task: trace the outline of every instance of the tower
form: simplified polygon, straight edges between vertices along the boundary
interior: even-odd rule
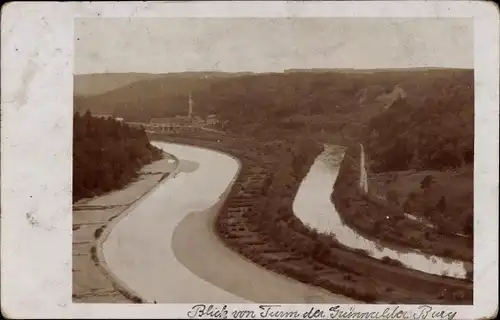
[[[192,118],[193,106],[193,102],[191,93],[190,91],[189,97],[188,108],[189,106],[188,113],[188,117],[191,118]]]

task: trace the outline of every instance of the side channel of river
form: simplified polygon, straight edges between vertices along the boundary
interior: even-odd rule
[[[364,237],[343,223],[341,218],[330,198],[332,189],[339,172],[340,165],[344,154],[343,148],[336,146],[326,146],[324,152],[318,156],[301,184],[294,201],[294,212],[301,221],[323,233],[333,234],[339,242],[348,247],[366,250],[374,258],[381,259],[385,256],[398,260],[407,267],[427,273],[440,275],[446,272],[450,277],[465,278],[466,270],[462,261],[452,261],[436,256],[431,256],[418,252],[399,252],[395,250],[382,247],[376,243]]]

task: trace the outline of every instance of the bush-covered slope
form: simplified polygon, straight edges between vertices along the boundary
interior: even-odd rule
[[[440,255],[466,260],[472,260],[473,220],[474,105],[473,71],[453,73],[438,81],[433,81],[438,85],[429,87],[420,101],[412,99],[412,93],[408,94],[409,99],[399,100],[388,109],[377,114],[367,122],[361,139],[368,159],[369,197],[381,205],[380,209],[365,210],[368,201],[359,195],[356,183],[359,178],[359,169],[350,168],[345,160],[342,165],[344,171],[357,171],[349,176],[339,175],[334,192],[336,204],[347,223],[369,236],[397,243],[402,243]],[[356,146],[349,150],[359,157],[360,148]],[[359,160],[351,166],[359,168]]]
[[[424,101],[420,104],[415,104],[405,101],[400,101],[386,111],[379,114],[368,123],[366,132],[366,150],[371,160],[371,170],[375,172],[392,171],[413,169],[422,170],[443,170],[460,167],[473,163],[474,149],[474,92],[473,73],[466,73],[452,74],[443,85],[429,88]]]
[[[83,198],[95,196],[112,190],[121,188],[132,180],[142,166],[162,157],[162,152],[150,144],[147,136],[144,130],[132,128],[112,119],[103,119],[94,117],[88,112],[81,117],[77,112],[74,116],[73,139],[73,202]]]

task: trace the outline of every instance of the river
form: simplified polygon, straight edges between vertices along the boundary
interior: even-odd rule
[[[431,256],[416,251],[408,252],[399,252],[395,250],[382,247],[376,243],[364,237],[343,223],[339,214],[331,200],[331,194],[334,183],[338,175],[344,151],[342,147],[332,146],[326,146],[324,152],[318,156],[300,186],[294,202],[294,212],[300,220],[321,232],[334,235],[336,239],[347,247],[366,250],[373,258],[381,259],[385,256],[401,261],[406,267],[432,274],[441,275],[445,273],[449,276],[459,278],[465,278],[466,274],[464,263],[460,261],[453,261],[436,256]],[[367,191],[366,172],[361,169],[360,186],[362,190]],[[360,161],[365,159],[363,153]],[[364,163],[361,163],[361,168],[364,168]]]
[[[207,233],[213,232],[210,217],[214,215],[221,197],[231,185],[239,171],[240,163],[230,156],[211,150],[184,145],[160,142],[152,143],[180,160],[175,172],[146,196],[129,208],[116,223],[102,245],[102,249],[107,267],[120,283],[147,301],[162,303],[193,303],[201,301],[208,303],[246,303],[273,300],[279,302],[282,295],[283,303],[296,303],[316,301],[347,303],[348,299],[273,273],[244,260]],[[301,220],[322,232],[331,233],[346,246],[368,250],[375,259],[387,256],[400,261],[408,267],[430,273],[441,274],[445,269],[452,276],[465,276],[465,271],[459,263],[448,263],[436,256],[434,262],[423,254],[415,253],[400,253],[394,250],[379,247],[373,242],[364,238],[343,224],[338,213],[330,200],[331,191],[343,157],[343,148],[330,147],[318,156],[301,185],[294,201],[294,212]],[[197,220],[198,229],[193,228],[193,220]],[[209,245],[202,245],[203,240],[211,240]],[[178,228],[178,240],[172,241]],[[220,263],[213,263],[211,256]],[[272,293],[274,287],[281,289]]]
[[[153,144],[179,159],[179,166],[174,175],[156,187],[153,191],[124,214],[124,218],[119,221],[103,244],[103,253],[108,267],[119,280],[147,301],[162,303],[193,303],[202,301],[208,303],[245,303],[249,301],[217,287],[195,275],[177,260],[171,247],[172,237],[176,226],[191,212],[202,211],[212,206],[231,183],[239,170],[239,162],[230,157],[210,150],[169,143],[156,142]],[[194,167],[192,161],[196,161]]]
[[[270,301],[277,303],[360,303],[353,300],[318,287],[308,285],[276,273],[250,262],[231,250],[214,235],[213,222],[224,193],[231,185],[239,171],[240,162],[230,156],[211,150],[184,145],[161,142],[152,143],[175,157],[180,161],[175,172],[147,195],[122,214],[122,219],[117,221],[102,247],[107,269],[120,284],[148,302],[170,303],[265,303]]]

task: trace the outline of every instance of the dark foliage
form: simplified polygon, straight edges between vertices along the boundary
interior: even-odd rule
[[[432,182],[433,182],[433,178],[432,175],[427,175],[421,182],[420,187],[421,185],[421,189],[428,189]]]
[[[366,149],[372,161],[371,170],[375,172],[393,171],[413,169],[422,170],[444,170],[457,168],[473,162],[474,154],[474,108],[473,75],[470,71],[469,73],[454,73],[442,84],[443,80],[439,81],[441,85],[428,89],[427,97],[421,104],[404,101],[400,101],[384,112],[371,119],[365,133]]]
[[[122,187],[131,181],[137,175],[137,171],[144,165],[162,157],[161,151],[150,144],[144,129],[137,129],[112,119],[103,119],[94,117],[88,112],[81,116],[76,112],[74,116],[73,139],[73,201],[77,201],[82,198],[96,196]]]
[[[178,114],[186,114],[188,96],[191,91],[195,104],[195,112],[203,117],[215,112],[223,122],[227,121],[226,131],[256,135],[272,136],[280,133],[309,130],[313,132],[326,131],[330,133],[342,130],[358,132],[365,121],[380,112],[380,108],[373,103],[379,95],[392,91],[397,84],[408,94],[407,103],[416,106],[434,103],[431,97],[445,88],[449,79],[454,74],[456,78],[469,77],[473,72],[469,70],[459,70],[440,69],[434,70],[355,72],[332,70],[315,71],[297,70],[282,73],[242,74],[172,74],[138,82],[100,95],[75,99],[76,110],[94,110],[122,117],[131,121],[149,121],[149,117],[163,117]],[[360,104],[367,105],[361,108]]]
[[[344,222],[359,233],[367,238],[374,240],[381,240],[388,244],[419,249],[420,251],[444,257],[466,261],[471,261],[473,256],[472,246],[467,244],[472,241],[472,237],[464,237],[456,235],[452,232],[444,234],[443,228],[423,228],[420,222],[405,218],[403,209],[394,203],[383,201],[370,194],[363,194],[356,183],[351,183],[359,178],[359,148],[353,147],[347,150],[333,189],[332,199]],[[435,210],[437,215],[443,215],[439,209],[448,211],[446,202],[450,202],[439,196],[434,206],[424,201],[424,216],[431,216]],[[473,216],[472,212],[459,215],[455,213],[455,220],[460,219],[466,215],[466,222],[464,228],[471,232],[473,224]],[[428,195],[423,199],[428,201]]]

